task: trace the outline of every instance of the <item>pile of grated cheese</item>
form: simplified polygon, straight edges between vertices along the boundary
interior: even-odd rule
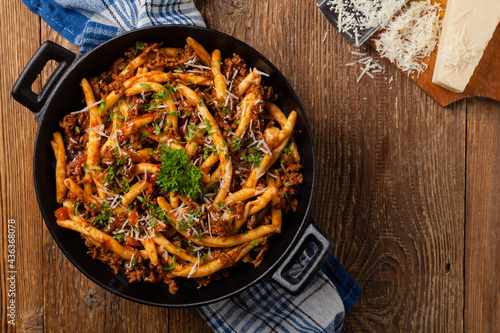
[[[356,39],[369,29],[379,27],[383,27],[389,22],[392,17],[404,4],[406,0],[331,0],[327,2],[330,6],[330,10],[335,12],[338,17],[337,24],[339,33],[346,32],[350,34],[352,33]]]
[[[437,44],[438,38],[442,23],[439,14],[442,9],[439,4],[432,5],[430,0],[426,1],[412,1],[400,14],[393,18],[375,40],[376,49],[382,57],[388,58],[392,62],[409,75],[415,74],[419,75],[427,69],[428,65],[421,60],[430,56]]]

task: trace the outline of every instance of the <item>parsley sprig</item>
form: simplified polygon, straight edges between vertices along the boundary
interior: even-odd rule
[[[177,150],[169,148],[164,144],[160,144],[159,149],[159,156],[161,161],[161,165],[157,177],[157,183],[164,191],[179,194],[191,198],[196,197],[203,194],[203,188],[200,183],[202,176],[200,168],[190,163],[187,157],[187,152],[181,149]]]

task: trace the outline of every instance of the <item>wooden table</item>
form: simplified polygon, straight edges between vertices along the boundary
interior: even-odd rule
[[[259,50],[283,71],[302,100],[312,126],[317,148],[319,179],[312,216],[321,228],[331,236],[335,243],[334,253],[364,291],[356,306],[346,315],[345,331],[405,331],[494,332],[500,327],[500,104],[486,100],[472,99],[442,108],[387,62],[381,60],[387,72],[372,79],[364,78],[357,84],[358,69],[343,65],[356,59],[350,46],[324,20],[313,1],[286,0],[280,1],[196,0],[209,27],[233,35]],[[1,91],[0,123],[1,249],[0,285],[2,330],[78,332],[84,327],[93,332],[116,331],[147,332],[206,332],[210,331],[195,309],[161,309],[132,303],[105,291],[87,279],[72,266],[53,241],[39,213],[33,185],[32,166],[33,149],[37,125],[32,114],[10,98],[11,87],[28,60],[43,41],[51,39],[75,51],[79,50],[59,36],[18,0],[0,1],[1,57],[0,83]],[[16,219],[16,326],[7,325],[6,306],[8,300],[7,227],[9,219]],[[53,66],[39,77],[45,81]],[[395,81],[388,86],[386,78],[392,76]],[[36,82],[33,89],[40,89],[41,82]]]

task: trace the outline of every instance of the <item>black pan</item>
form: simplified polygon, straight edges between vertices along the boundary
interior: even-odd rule
[[[20,76],[12,90],[13,97],[33,112],[39,124],[34,153],[34,180],[38,203],[47,226],[54,239],[68,259],[85,275],[100,286],[126,299],[150,305],[168,307],[180,307],[197,306],[221,300],[237,293],[260,281],[269,280],[279,285],[292,294],[297,294],[304,289],[325,262],[332,247],[330,240],[319,231],[309,216],[316,177],[315,150],[310,128],[304,111],[294,91],[279,70],[257,51],[235,38],[213,30],[189,26],[171,25],[139,29],[114,38],[83,56],[79,56],[58,45],[48,41],[41,45]],[[183,47],[188,36],[195,38],[210,51],[216,48],[221,50],[223,57],[229,57],[236,52],[250,65],[271,75],[267,78],[263,77],[263,84],[272,86],[279,95],[279,105],[286,115],[294,109],[298,113],[296,139],[303,163],[304,182],[300,190],[297,212],[284,216],[282,233],[272,237],[271,247],[261,265],[256,269],[249,265],[233,268],[229,277],[199,289],[194,281],[183,279],[179,284],[179,291],[174,295],[170,294],[167,286],[143,282],[130,284],[124,274],[116,274],[105,264],[91,258],[83,241],[78,233],[58,226],[53,213],[60,206],[56,203],[55,186],[55,159],[50,143],[53,132],[60,130],[58,123],[67,113],[83,108],[80,80],[84,77],[90,77],[105,71],[129,47],[137,41],[152,42],[164,42],[164,46]],[[312,259],[298,277],[290,277],[289,270],[307,245],[312,242],[319,248]],[[60,63],[38,95],[31,91],[32,84],[47,62],[52,59]]]

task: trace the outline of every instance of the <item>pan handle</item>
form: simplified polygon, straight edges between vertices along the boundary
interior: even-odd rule
[[[288,292],[293,295],[297,295],[303,291],[317,274],[327,259],[333,248],[331,240],[321,231],[317,227],[314,222],[309,225],[288,257],[278,268],[272,276],[271,281],[279,285]],[[298,260],[303,252],[310,243],[316,244],[317,250],[312,256],[310,260],[303,269],[298,276],[291,276],[290,271],[292,267]]]
[[[76,54],[57,44],[50,41],[46,41],[39,48],[28,63],[13,86],[11,94],[15,100],[32,111],[35,115],[35,119],[39,117],[37,115],[43,107],[48,97],[57,83],[59,79],[74,61]],[[56,68],[42,88],[39,94],[36,94],[32,91],[31,86],[43,69],[49,60],[54,60],[59,63]]]

